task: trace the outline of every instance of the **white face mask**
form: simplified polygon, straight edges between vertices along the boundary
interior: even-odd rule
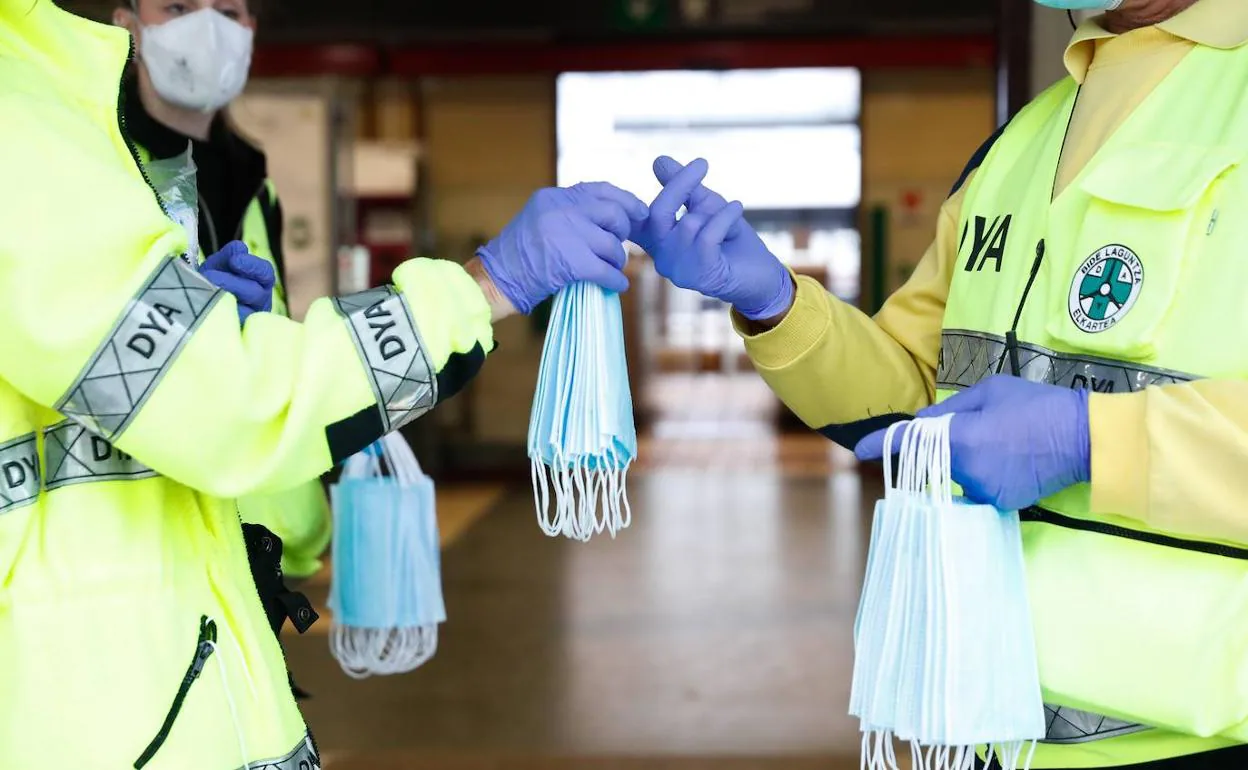
[[[254,34],[251,29],[212,9],[203,9],[158,25],[143,27],[140,53],[156,91],[165,100],[180,107],[208,112],[219,110],[239,95],[245,86],[251,61]]]

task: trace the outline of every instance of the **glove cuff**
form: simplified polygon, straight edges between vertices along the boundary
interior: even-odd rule
[[[482,268],[499,292],[522,314],[527,315],[531,313],[536,303],[529,302],[521,289],[508,279],[507,275],[498,268],[496,255],[490,250],[490,244],[478,248],[475,253],[480,260]]]
[[[1079,483],[1087,483],[1091,481],[1091,443],[1089,421],[1089,394],[1087,389],[1079,388],[1072,391],[1076,409],[1075,424],[1076,433],[1075,438],[1078,455],[1077,471]]]
[[[734,308],[738,314],[751,321],[759,321],[774,318],[785,314],[793,305],[796,294],[796,284],[793,274],[777,260],[776,264],[780,279],[778,289],[766,303],[758,308],[747,307],[734,303]]]

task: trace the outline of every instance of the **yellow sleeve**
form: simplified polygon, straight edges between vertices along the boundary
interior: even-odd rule
[[[392,285],[353,296],[315,301],[302,324],[272,313],[255,313],[240,330],[234,297],[216,288],[176,256],[186,249],[186,236],[161,211],[119,135],[105,134],[75,111],[83,108],[35,93],[9,104],[0,96],[0,164],[11,183],[0,218],[0,377],[33,401],[74,420],[163,475],[201,491],[223,497],[285,489],[320,475],[334,464],[451,396],[476,372],[493,343],[490,308],[474,279],[455,263],[425,259],[408,260],[395,271]]]
[[[1248,455],[1248,382],[1233,380],[1203,380],[1190,383],[1149,388],[1130,394],[1090,394],[1089,408],[1092,460],[1091,508],[1134,518],[1158,529],[1189,537],[1248,544],[1248,516],[1243,501],[1248,498],[1248,474],[1244,474],[1244,462]]]
[[[734,314],[734,325],[745,338],[746,350],[758,372],[777,395],[804,422],[836,442],[851,448],[861,437],[933,402],[942,322],[958,248],[958,225],[965,183],[941,206],[935,239],[904,286],[892,295],[874,318],[834,297],[812,278],[798,277],[795,304],[777,327],[751,336],[747,322]]]

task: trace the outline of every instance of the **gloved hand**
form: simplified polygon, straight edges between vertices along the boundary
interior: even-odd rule
[[[272,292],[276,279],[274,268],[269,262],[250,254],[246,245],[239,241],[232,241],[219,251],[208,257],[200,267],[201,275],[217,286],[232,294],[236,299],[241,325],[252,312],[269,312],[272,308]]]
[[[954,413],[950,428],[950,441],[953,481],[962,486],[965,497],[976,503],[992,505],[1006,511],[1022,509],[1068,487],[1091,480],[1087,391],[1033,382],[1010,376],[995,376],[953,396],[939,404],[917,412],[919,417],[931,417]],[[884,430],[866,436],[854,451],[859,460],[874,460],[883,457]],[[897,433],[890,455],[900,450],[900,437]]]
[[[527,314],[540,302],[571,283],[588,280],[616,293],[626,290],[629,283],[621,271],[627,258],[623,244],[634,228],[648,216],[647,206],[631,194],[604,182],[579,183],[569,188],[546,188],[535,193],[517,217],[505,227],[499,236],[476,251],[484,269],[500,292],[522,313]]]
[[[729,303],[743,316],[752,320],[771,318],[785,313],[792,304],[796,289],[789,271],[767,248],[752,227],[740,215],[741,203],[727,203],[724,198],[701,184],[709,169],[706,160],[698,159],[683,167],[672,158],[664,156],[654,162],[653,171],[664,187],[651,206],[649,219],[632,238],[652,256],[657,271],[676,285]],[[730,205],[738,211],[726,235],[713,239],[699,239],[696,245],[687,237]],[[678,226],[676,215],[682,205],[688,208],[679,225],[694,217],[691,228]]]

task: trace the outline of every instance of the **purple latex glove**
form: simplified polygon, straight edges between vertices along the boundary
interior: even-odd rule
[[[1059,491],[1091,479],[1087,390],[1043,384],[1003,375],[990,378],[934,406],[917,412],[919,417],[933,417],[951,413],[956,414],[949,426],[953,481],[962,486],[965,496],[975,503],[991,504],[1003,511],[1023,509]],[[863,461],[883,458],[884,429],[867,436],[856,446],[855,455]],[[891,454],[900,449],[900,436],[898,432]]]
[[[740,203],[730,203],[701,184],[710,168],[704,159],[697,159],[685,166],[665,155],[654,162],[654,173],[664,188],[651,205],[649,218],[632,238],[654,258],[656,270],[674,284],[729,303],[743,316],[752,320],[771,318],[785,313],[793,302],[795,286],[788,270],[768,249],[751,226],[740,215]],[[681,226],[690,216],[695,218],[694,232],[730,205],[739,211],[728,231],[711,249],[704,243],[693,244],[684,236],[688,231],[678,225],[676,216],[682,205],[688,209],[680,221]]]
[[[486,272],[497,288],[521,313],[528,314],[540,302],[571,283],[587,280],[617,293],[627,289],[628,282],[622,271],[626,258],[623,242],[648,214],[647,206],[631,194],[604,182],[580,183],[569,188],[546,188],[535,193],[517,217],[505,227],[499,236],[476,251]]]
[[[246,245],[239,241],[232,241],[216,253],[208,257],[200,267],[200,274],[215,285],[233,295],[236,299],[241,325],[253,312],[269,312],[272,308],[272,292],[276,279],[274,268],[268,261],[251,255]]]

